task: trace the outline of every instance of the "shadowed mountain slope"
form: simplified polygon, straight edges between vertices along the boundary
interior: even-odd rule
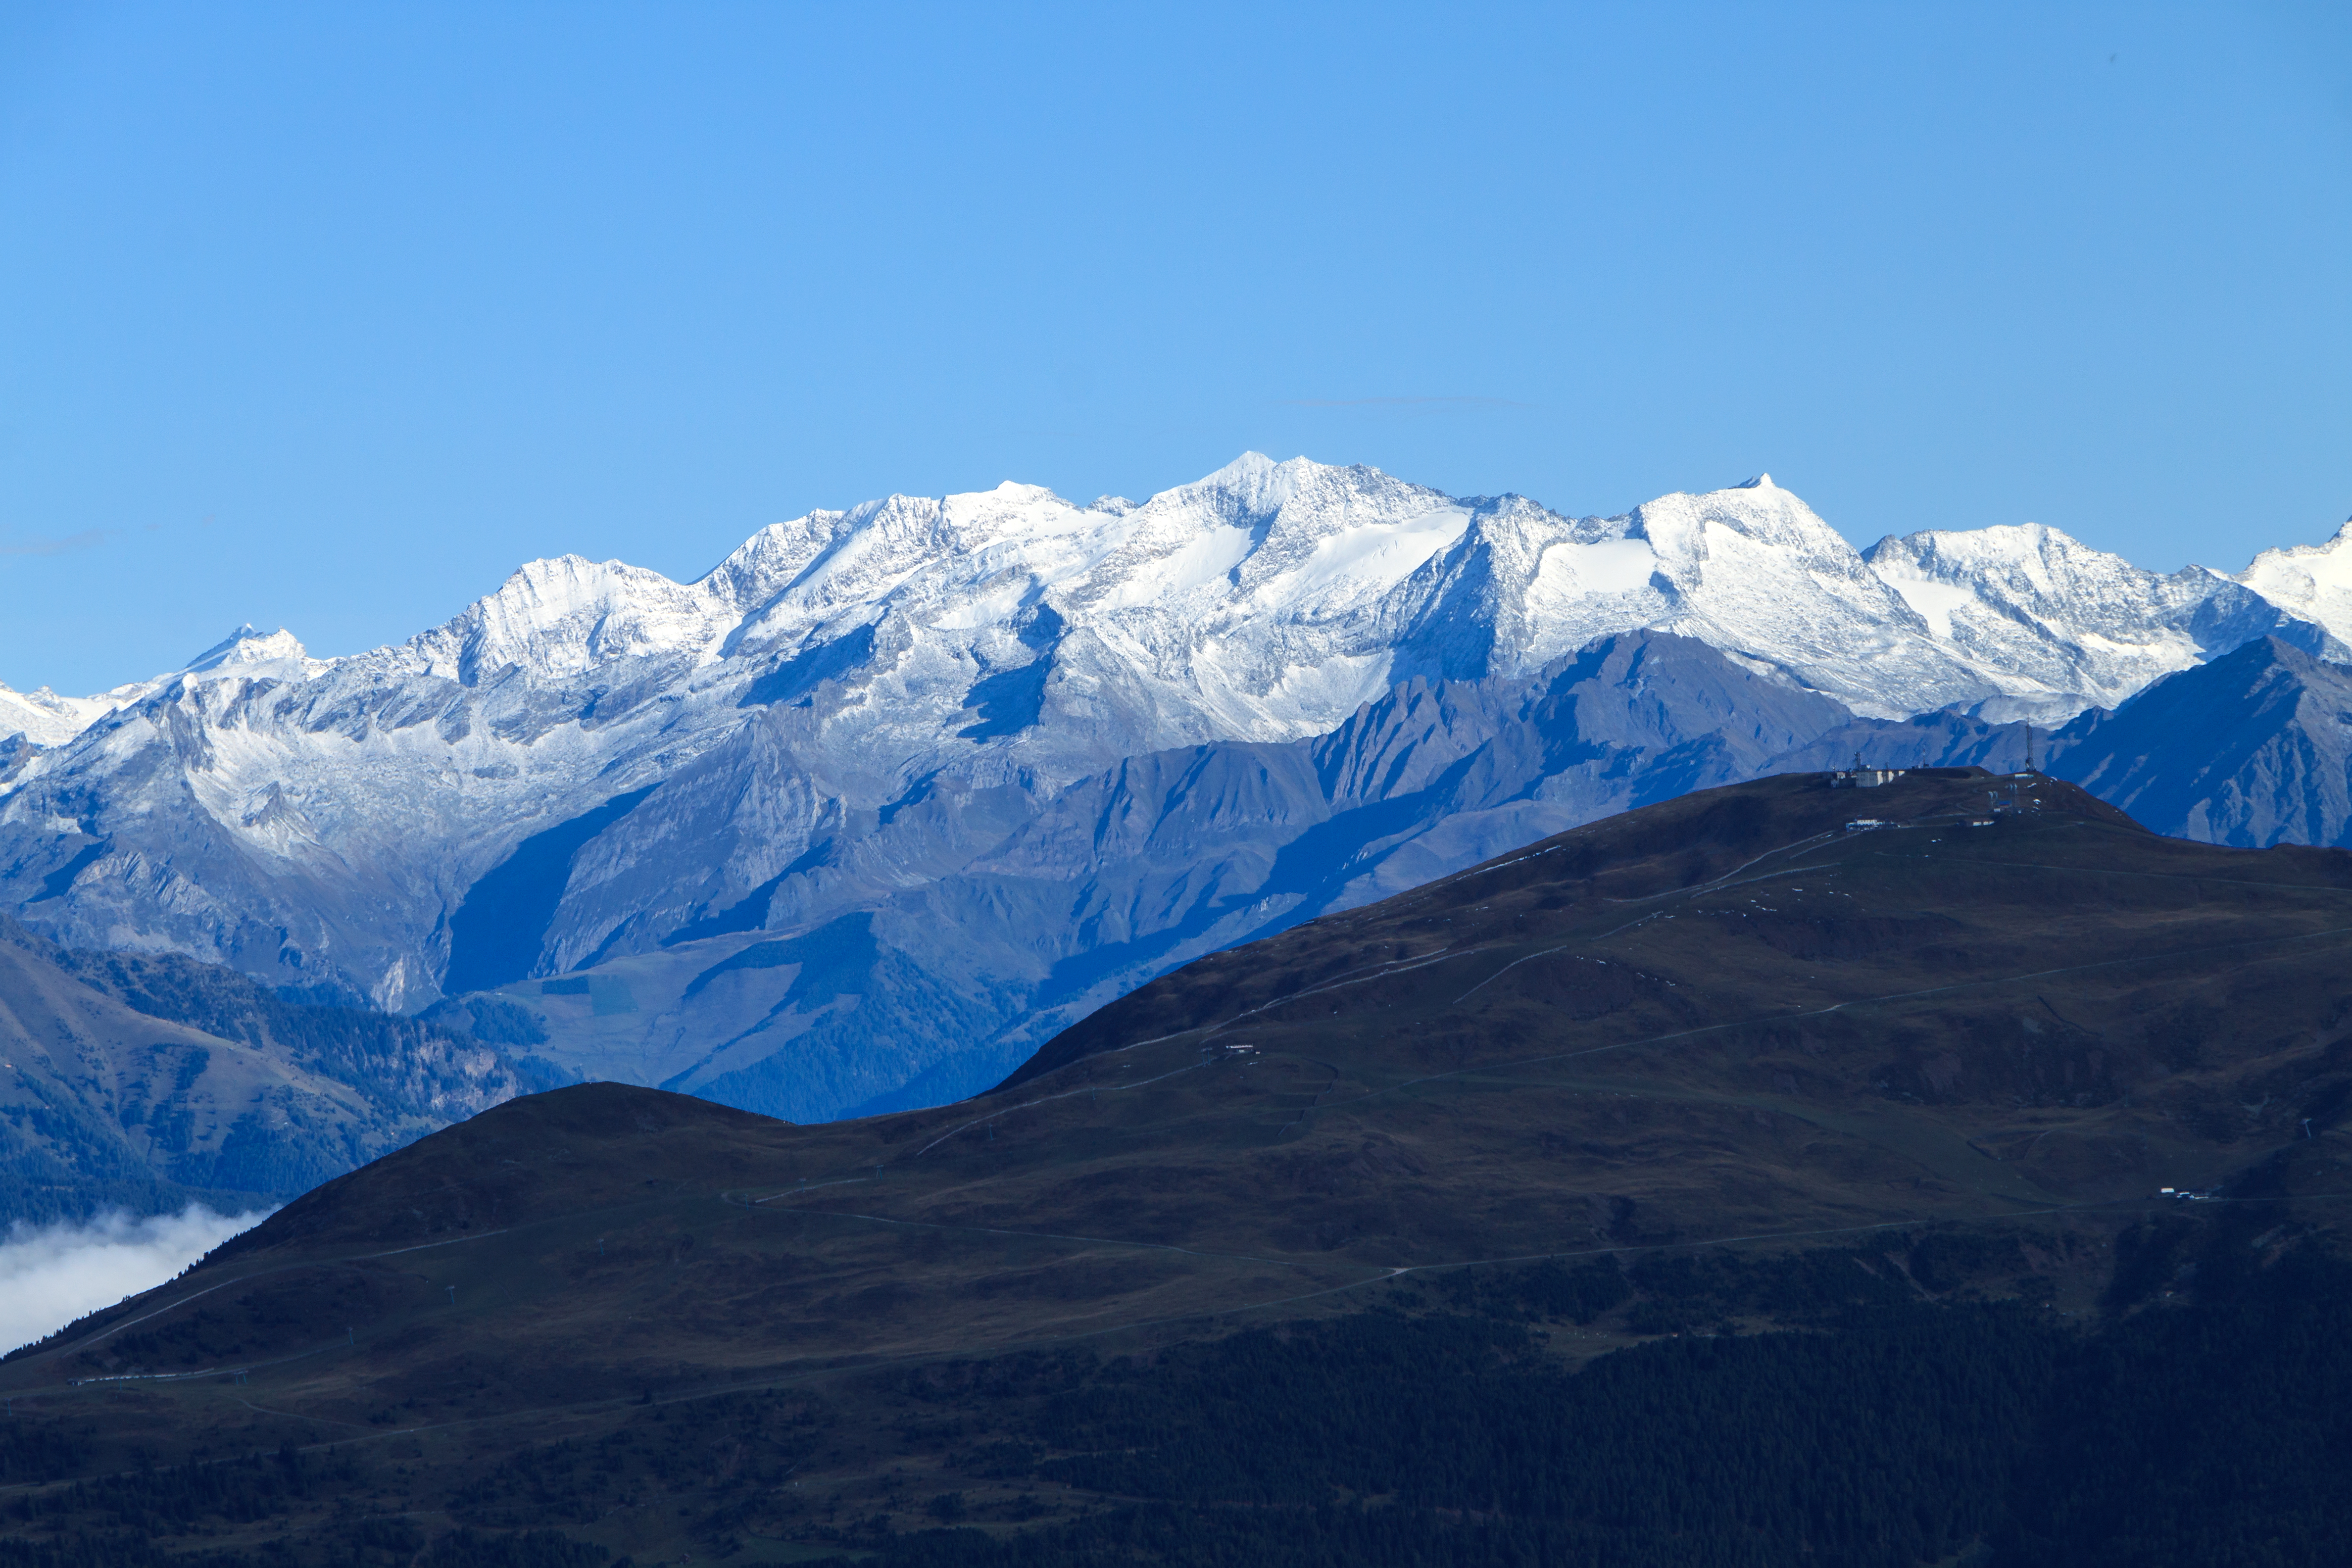
[[[1858,719],[1829,699],[1754,672],[1693,639],[1644,631],[1597,642],[1530,679],[1405,683],[1318,739],[1278,743],[1224,743],[1145,754],[1071,785],[1022,820],[990,816],[1001,804],[933,795],[882,827],[845,833],[772,889],[756,914],[793,934],[741,929],[604,961],[586,975],[520,982],[498,994],[541,1017],[550,1054],[583,1074],[657,1083],[801,1121],[884,1111],[970,1094],[1090,1012],[1190,960],[1417,886],[1532,838],[1677,795],[1782,770],[1846,767],[2023,766],[2027,729],[1948,709],[1897,721]],[[2092,711],[2032,741],[2035,759],[2167,835],[2234,845],[2337,842],[2352,822],[2352,672],[2269,637],[2162,680],[2117,712]],[[901,852],[918,842],[963,845],[961,869],[945,854],[908,886]]]
[[[2117,710],[2087,712],[2054,736],[2053,768],[2161,830],[2206,841],[2248,847],[2278,842],[2336,845],[2352,830],[2352,667],[2323,660],[2276,638],[2264,638],[2157,684]]]
[[[519,981],[497,994],[544,1020],[547,1054],[587,1076],[651,1083],[803,1121],[958,1100],[999,1079],[1063,1026],[1170,968],[1328,911],[1367,902],[1598,816],[1762,772],[1773,757],[1849,717],[1835,701],[1752,672],[1695,639],[1643,631],[1595,643],[1529,679],[1404,682],[1327,735],[1289,742],[1229,742],[1150,752],[1075,783],[1023,817],[951,789],[914,801],[888,822],[844,825],[773,888],[745,926],[605,960],[584,975]],[[666,810],[657,793],[636,814]]]

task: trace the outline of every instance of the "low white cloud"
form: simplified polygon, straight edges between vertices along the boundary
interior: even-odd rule
[[[177,1215],[137,1218],[117,1212],[85,1222],[62,1222],[37,1226],[16,1222],[0,1244],[0,1352],[35,1342],[86,1314],[165,1282],[222,1242],[260,1222],[269,1210],[228,1216],[194,1204]]]

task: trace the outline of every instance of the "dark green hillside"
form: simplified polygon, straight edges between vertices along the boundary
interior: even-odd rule
[[[645,1561],[1251,1564],[2321,1563],[2347,1497],[2352,1289],[2338,1240],[2352,1207],[2352,855],[2227,849],[2156,837],[2066,785],[1953,771],[1855,792],[1801,775],[1701,794],[1582,828],[1466,874],[1171,973],[1059,1041],[1003,1089],[959,1106],[804,1128],[656,1090],[594,1083],[512,1100],[318,1188],[182,1279],[0,1367],[19,1427],[0,1487],[0,1537],[41,1552],[135,1536],[159,1559],[332,1563],[603,1552]],[[223,1483],[229,1464],[278,1464],[267,1484]]]
[[[1859,1565],[2315,1564],[2335,1563],[2352,1402],[2352,1268],[2307,1245],[2249,1249],[2245,1224],[2223,1221],[2171,1238],[2207,1264],[2242,1248],[2254,1261],[2204,1292],[2079,1322],[2019,1300],[1862,1296],[1769,1333],[1753,1313],[1789,1301],[1791,1268],[1717,1258],[1709,1300],[1739,1319],[1715,1332],[1631,1342],[1612,1355],[1563,1348],[1572,1319],[1506,1320],[1398,1296],[1365,1313],[1269,1325],[1130,1356],[1082,1347],[835,1373],[761,1391],[629,1398],[487,1428],[404,1428],[43,1486],[20,1484],[88,1467],[88,1442],[47,1454],[1,1446],[0,1528],[30,1563],[78,1542],[111,1542],[132,1563],[332,1563],[425,1561],[595,1563],[633,1545],[643,1561],[874,1562],[889,1568],[1058,1568],[1144,1562],[1210,1568],[1328,1564]],[[1926,1239],[1797,1256],[1794,1273],[1917,1269]]]

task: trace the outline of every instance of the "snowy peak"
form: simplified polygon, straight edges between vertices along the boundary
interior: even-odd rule
[[[515,572],[499,590],[410,645],[430,672],[471,687],[512,668],[537,679],[561,680],[623,658],[683,649],[698,651],[714,639],[725,607],[702,584],[681,584],[648,569],[568,555],[529,563]]]
[[[1869,570],[1850,543],[1789,490],[1752,483],[1710,492],[1664,496],[1619,519],[1585,519],[1547,549],[1529,597],[1536,625],[1568,628],[1580,641],[1546,650],[1552,658],[1595,637],[1645,627],[1676,632],[1713,645],[1794,685],[1828,693],[1863,713],[1884,717],[1972,700],[1992,689],[1983,677],[1925,637],[1897,595]]]
[[[1906,563],[1916,574],[1952,580],[1970,574],[1998,574],[2017,588],[2047,596],[2084,591],[2106,591],[2118,583],[2155,581],[2156,576],[2115,555],[2088,547],[2060,530],[2037,522],[2014,525],[1996,525],[1970,531],[1930,531],[1883,539],[1863,554],[1883,574]]]
[[[2030,522],[1965,531],[1929,531],[1883,539],[1864,553],[1868,564],[1901,595],[1939,640],[1954,640],[1954,613],[1963,614],[1963,626],[1984,616],[2077,618],[2087,609],[2149,602],[2159,579],[2116,556],[2091,549],[2054,528]]]
[[[37,746],[55,746],[64,743],[111,707],[101,699],[75,699],[62,697],[46,687],[21,693],[0,683],[0,743],[20,734]]]
[[[1269,513],[1283,504],[1301,469],[1314,466],[1303,458],[1282,464],[1256,451],[1246,451],[1234,460],[1201,479],[1153,496],[1145,503],[1179,510],[1204,509],[1226,522]]]
[[[238,673],[253,673],[247,667],[278,665],[286,678],[300,679],[327,668],[327,662],[309,659],[300,643],[284,629],[265,636],[248,623],[174,670],[87,697],[63,697],[46,687],[23,694],[0,684],[0,742],[20,733],[39,747],[62,747],[108,714],[164,690],[175,679],[234,669]]]
[[[2347,521],[2326,543],[2274,549],[2262,552],[2234,581],[2298,616],[2326,628],[2336,640],[2352,645],[2352,519]]]
[[[1770,484],[1767,476],[1761,480],[1706,493],[1675,493],[1643,505],[1630,514],[1628,534],[1647,539],[1681,584],[1695,584],[1706,579],[1711,561],[1754,563],[1748,559],[1752,546],[1778,552],[1783,558],[1780,569],[1790,567],[1859,581],[1868,574],[1853,547],[1797,496]]]
[[[207,673],[230,666],[260,664],[286,660],[309,663],[304,647],[285,628],[265,635],[247,623],[188,662],[182,673]]]
[[[761,529],[696,584],[742,610],[763,604],[790,584],[847,530],[851,513],[827,510],[814,512]]]

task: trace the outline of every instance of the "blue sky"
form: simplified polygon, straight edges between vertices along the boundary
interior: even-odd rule
[[[1370,465],[1461,494],[1516,490],[1577,515],[1771,471],[1850,536],[2041,520],[2160,569],[2326,537],[2352,506],[2352,26],[2342,6],[1668,6],[81,5],[0,10],[0,681],[88,690],[171,667],[241,621],[289,626],[318,653],[352,652],[441,621],[528,557],[572,551],[693,576],[767,521],[876,496],[1038,481],[1071,496],[1139,495],[1204,474],[1246,448]]]

